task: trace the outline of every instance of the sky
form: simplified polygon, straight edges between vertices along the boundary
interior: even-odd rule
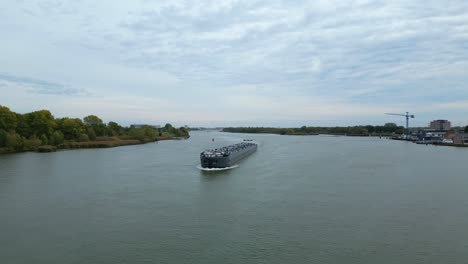
[[[51,0],[3,0],[0,9],[0,104],[21,113],[48,108],[56,117],[83,117],[92,113],[107,121],[116,121],[123,124],[142,123],[199,126],[271,126],[280,127],[376,124],[393,122],[404,125],[404,118],[383,114],[388,112],[401,113],[408,111],[416,115],[413,126],[424,126],[434,119],[450,119],[454,125],[468,125],[468,1],[412,0],[370,1],[363,0],[347,1],[318,0],[312,1],[215,0],[211,1],[153,0],[118,1],[114,0],[77,0],[73,1]]]

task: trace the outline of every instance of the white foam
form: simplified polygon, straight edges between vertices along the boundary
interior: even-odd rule
[[[229,167],[219,168],[204,168],[200,165],[198,165],[197,168],[203,171],[221,171],[233,169],[238,167],[240,165],[234,165]]]

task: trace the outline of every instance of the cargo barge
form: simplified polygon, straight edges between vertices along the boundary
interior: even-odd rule
[[[237,144],[231,145],[217,149],[207,150],[201,153],[200,156],[201,166],[204,168],[225,168],[230,167],[236,165],[239,161],[253,153],[257,150],[257,144],[253,143],[242,142]]]

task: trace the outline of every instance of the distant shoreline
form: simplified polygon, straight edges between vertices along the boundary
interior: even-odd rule
[[[394,134],[371,134],[367,135],[357,134],[343,134],[323,133],[286,133],[266,132],[242,132],[226,131],[222,131],[220,132],[226,133],[230,133],[243,134],[241,133],[248,134],[271,134],[275,135],[292,136],[317,136],[321,135],[336,136],[359,137],[391,137],[396,135]]]
[[[220,132],[226,133],[245,134],[270,134],[274,135],[291,136],[317,136],[321,135],[338,136],[343,136],[362,137],[369,137],[369,135],[364,135],[344,134],[338,134],[318,133],[290,133],[286,134],[270,132],[236,132],[226,131],[222,131]]]
[[[388,123],[382,126],[374,126],[370,125],[362,126],[325,127],[313,127],[303,126],[299,128],[285,128],[263,127],[227,127],[222,129],[222,132],[241,133],[264,134],[295,135],[319,135],[350,136],[367,137],[371,136],[378,137],[388,137],[400,135],[404,133],[404,127],[392,123]]]

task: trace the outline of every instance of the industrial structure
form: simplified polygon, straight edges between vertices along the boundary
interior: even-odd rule
[[[406,117],[406,126],[405,139],[409,139],[410,138],[409,125],[409,119],[411,118],[415,118],[415,116],[410,114],[408,113],[410,112],[406,112],[406,114],[387,113],[385,114],[390,115],[401,116]]]
[[[392,113],[385,113],[389,115],[401,116],[406,118],[406,132],[404,137],[392,137],[392,139],[399,140],[405,140],[414,142],[420,144],[454,145],[459,146],[464,145],[468,145],[468,133],[465,132],[463,128],[457,127],[452,128],[450,120],[435,120],[431,121],[428,128],[414,128],[412,133],[410,135],[409,122],[409,118],[414,118],[416,117],[408,112],[404,114]]]

